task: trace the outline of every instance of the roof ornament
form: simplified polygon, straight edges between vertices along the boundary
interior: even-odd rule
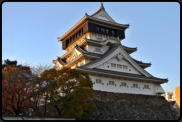
[[[101,8],[104,8],[103,5],[102,1],[101,4]]]
[[[120,40],[118,35],[117,40],[118,38],[118,43],[120,43]]]

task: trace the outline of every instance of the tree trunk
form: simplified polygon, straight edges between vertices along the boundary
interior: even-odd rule
[[[54,107],[55,107],[57,111],[59,116],[61,117],[62,113],[61,115],[61,111],[57,105],[54,105]]]

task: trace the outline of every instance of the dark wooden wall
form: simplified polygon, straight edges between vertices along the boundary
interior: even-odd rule
[[[94,23],[90,22],[87,22],[83,25],[82,25],[81,29],[83,29],[83,33],[80,34],[78,38],[74,38],[74,39],[73,41],[73,37],[71,42],[70,39],[70,38],[77,33],[80,29],[74,33],[72,36],[68,36],[67,39],[66,38],[63,42],[62,40],[62,48],[63,50],[67,48],[70,44],[75,43],[73,42],[75,41],[80,37],[87,32],[91,32],[103,34],[107,35],[112,36],[111,31],[115,31],[115,36],[113,37],[118,37],[118,35],[120,39],[124,39],[125,37],[125,31],[123,30],[111,28],[106,27],[98,25]],[[97,26],[109,29],[109,31],[110,29],[109,34],[104,33],[100,32],[97,32],[96,29]]]

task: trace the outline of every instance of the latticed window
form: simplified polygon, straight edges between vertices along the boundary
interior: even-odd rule
[[[99,27],[96,27],[96,31],[99,32]]]
[[[122,68],[122,65],[118,64],[117,63],[117,68]]]
[[[145,90],[146,89],[149,89],[149,85],[144,85]]]
[[[129,68],[125,65],[123,65],[123,69],[127,69]]]
[[[133,84],[134,89],[135,88],[138,88],[138,84]]]
[[[79,37],[79,32],[77,32],[77,37]]]
[[[115,36],[115,31],[110,31],[112,32],[112,36]]]
[[[104,33],[105,33],[105,28],[101,28],[101,32]]]
[[[106,29],[106,34],[109,34],[109,29]]]
[[[116,68],[116,64],[112,63],[111,62],[111,67],[112,67]]]
[[[102,83],[101,79],[96,79],[96,83],[101,84]]]
[[[72,36],[70,39],[70,43],[72,40]]]
[[[102,51],[98,48],[95,48],[96,53],[97,52],[101,52]]]
[[[122,82],[121,85],[121,86],[125,86],[126,88],[126,83]]]
[[[114,85],[114,81],[109,81],[109,85]]]

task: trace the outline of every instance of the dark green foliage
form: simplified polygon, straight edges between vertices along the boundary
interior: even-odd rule
[[[88,102],[93,95],[94,91],[92,87],[93,87],[93,84],[88,75],[88,73],[75,69],[64,68],[60,70],[51,69],[49,70],[45,70],[40,76],[35,79],[39,82],[37,82],[39,85],[39,90],[45,89],[44,90],[41,95],[45,95],[47,96],[43,99],[50,105],[50,104],[56,109],[50,109],[53,110],[57,110],[59,116],[64,117],[74,116],[77,117],[81,118],[83,114],[87,115],[86,111],[91,110],[94,108],[93,104]]]

